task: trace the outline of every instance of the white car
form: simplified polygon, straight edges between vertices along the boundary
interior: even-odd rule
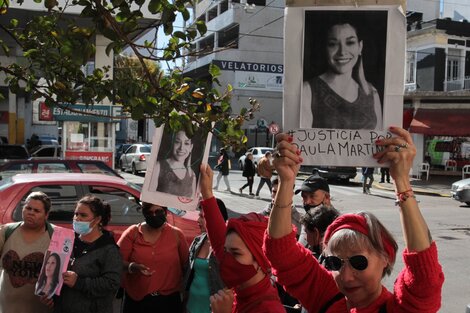
[[[239,169],[243,170],[244,165],[246,156],[249,152],[253,154],[253,162],[256,168],[258,164],[260,159],[264,156],[266,152],[270,152],[273,153],[273,149],[269,147],[253,147],[249,149],[248,149],[246,153],[240,157],[238,161]]]
[[[146,161],[147,158],[150,157],[151,151],[151,145],[147,144],[132,144],[121,156],[119,162],[119,168],[123,171],[130,170],[135,176],[138,172],[147,170]]]
[[[464,202],[468,205],[470,205],[470,178],[460,180],[453,183],[451,189],[451,194],[453,199],[458,201],[460,202]]]

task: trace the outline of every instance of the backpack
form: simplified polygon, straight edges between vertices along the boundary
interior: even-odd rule
[[[6,242],[13,232],[20,226],[21,226],[22,222],[21,221],[19,222],[7,224],[4,228],[5,228],[4,238],[4,242]],[[46,221],[46,228],[50,237],[52,237],[54,230],[52,226],[49,222]]]

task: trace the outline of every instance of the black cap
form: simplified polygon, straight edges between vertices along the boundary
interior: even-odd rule
[[[322,190],[328,193],[330,192],[329,186],[326,180],[318,175],[319,174],[316,174],[309,176],[302,184],[300,188],[295,191],[296,195],[302,191],[309,192],[314,192],[318,190]]]

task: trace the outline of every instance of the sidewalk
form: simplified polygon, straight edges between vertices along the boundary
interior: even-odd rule
[[[421,179],[411,178],[411,183],[413,190],[416,194],[424,194],[437,196],[444,197],[451,197],[450,191],[452,183],[454,183],[462,178],[458,176],[438,175],[430,175],[429,180]],[[393,183],[379,183],[381,178],[381,174],[374,174],[374,180],[373,187],[378,189],[394,191],[394,187]],[[356,180],[360,181],[362,176],[358,174],[355,179]]]

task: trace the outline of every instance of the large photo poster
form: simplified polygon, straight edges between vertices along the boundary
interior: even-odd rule
[[[201,130],[191,135],[187,134],[185,130],[172,131],[167,125],[156,129],[153,139],[151,156],[147,164],[148,169],[145,177],[141,200],[147,202],[164,206],[185,210],[195,210],[198,204],[199,180],[200,166],[203,162],[207,163],[211,138],[211,134]]]
[[[358,166],[377,165],[371,156],[378,150],[374,144],[375,140],[391,135],[386,130],[391,126],[401,126],[403,102],[406,30],[405,17],[398,6],[376,6],[347,7],[343,6],[292,7],[286,9],[286,33],[298,35],[285,37],[284,129],[293,131],[295,142],[299,145],[305,165],[351,165]]]

